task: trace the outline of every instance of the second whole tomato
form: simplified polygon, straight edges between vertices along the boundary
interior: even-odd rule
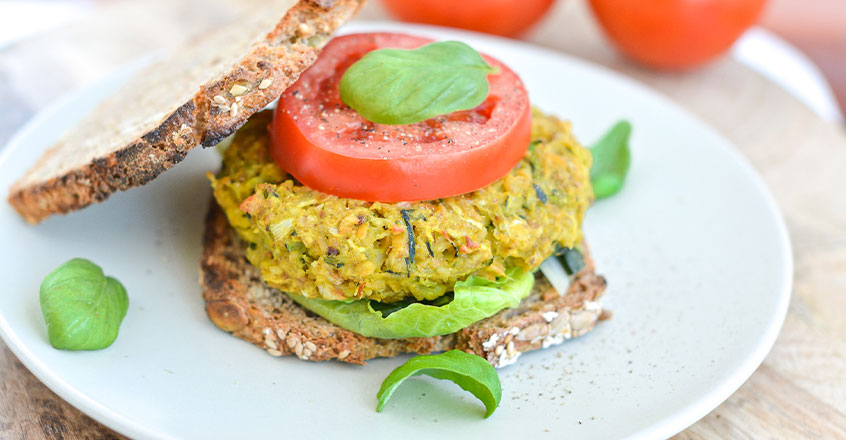
[[[590,0],[593,11],[606,34],[621,52],[638,61],[649,66],[667,69],[683,69],[697,66],[711,60],[725,51],[751,26],[758,20],[767,0]]]
[[[391,14],[401,20],[413,22],[460,28],[505,36],[515,36],[521,34],[539,20],[554,2],[554,0],[381,0]]]

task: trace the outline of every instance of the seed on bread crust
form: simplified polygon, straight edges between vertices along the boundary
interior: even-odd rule
[[[249,91],[250,90],[248,86],[244,84],[236,83],[231,86],[229,93],[233,96],[238,97],[243,95]]]
[[[214,324],[226,331],[231,332],[239,330],[248,324],[248,320],[247,315],[242,307],[230,301],[224,300],[211,301],[206,304],[206,308],[208,315]]]

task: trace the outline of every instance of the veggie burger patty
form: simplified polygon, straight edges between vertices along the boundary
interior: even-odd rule
[[[338,300],[367,298],[389,303],[409,297],[430,301],[451,291],[456,282],[473,275],[493,278],[504,275],[507,268],[534,270],[559,247],[574,247],[582,241],[581,221],[593,197],[589,179],[591,154],[574,139],[569,124],[535,110],[532,119],[532,143],[521,161],[502,178],[478,191],[431,201],[390,203],[368,202],[328,195],[303,186],[278,167],[268,151],[267,126],[272,116],[269,111],[254,116],[237,134],[224,154],[223,167],[218,177],[209,174],[216,199],[241,238],[248,242],[247,257],[271,287],[307,297]],[[473,173],[474,169],[456,169],[455,173]]]

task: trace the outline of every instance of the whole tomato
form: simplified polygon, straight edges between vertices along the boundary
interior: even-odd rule
[[[555,0],[381,0],[389,12],[400,20],[460,28],[505,36],[516,36],[529,28],[542,17]]]
[[[589,0],[592,8],[606,34],[620,51],[634,59],[650,66],[667,69],[685,69],[705,63],[727,50],[744,31],[756,22],[767,0]]]

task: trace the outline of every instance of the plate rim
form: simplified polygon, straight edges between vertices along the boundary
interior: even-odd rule
[[[752,184],[762,196],[766,209],[772,214],[781,246],[781,262],[785,269],[781,276],[780,284],[783,288],[779,295],[776,315],[769,322],[756,347],[732,374],[722,379],[717,386],[681,408],[673,415],[668,416],[648,427],[630,434],[627,438],[667,438],[682,431],[708,414],[734,394],[760,366],[774,345],[784,324],[792,294],[795,269],[791,239],[782,212],[762,177],[738,147],[710,124],[658,90],[644,83],[606,66],[537,44],[463,30],[436,26],[397,22],[363,20],[346,23],[336,35],[367,31],[416,32],[454,35],[458,38],[483,39],[497,45],[503,45],[533,53],[539,57],[559,58],[604,77],[641,91],[672,111],[688,119],[703,130],[711,133],[721,141],[714,148],[723,149],[751,178]],[[0,312],[0,337],[27,369],[51,390],[76,408],[111,429],[133,438],[172,438],[172,436],[147,427],[103,405],[68,383],[55,373],[26,347],[5,319],[4,314]],[[32,133],[70,103],[81,99],[105,81],[121,74],[149,65],[162,51],[156,51],[122,64],[81,86],[61,96],[39,111],[9,138],[0,154],[0,168]]]

